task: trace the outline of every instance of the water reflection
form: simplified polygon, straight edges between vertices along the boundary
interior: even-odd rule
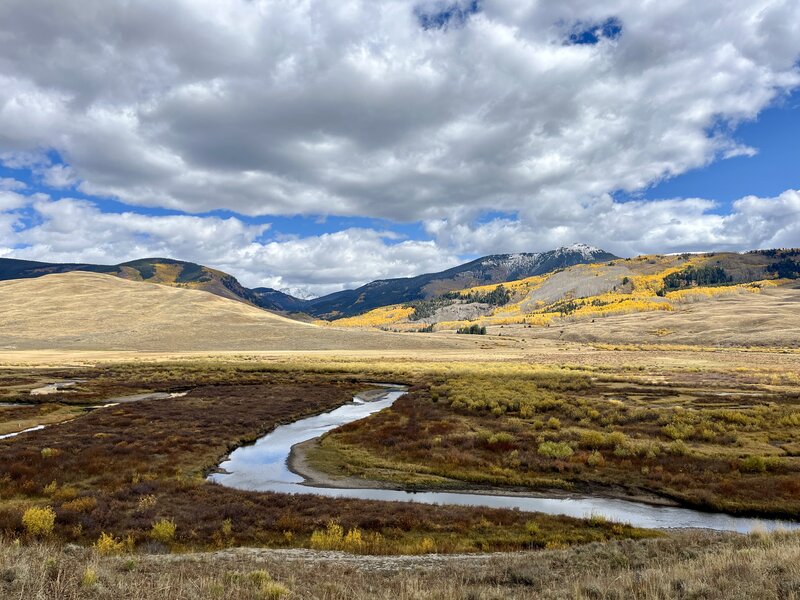
[[[447,504],[515,509],[576,517],[601,516],[609,520],[629,523],[635,526],[647,528],[704,528],[718,530],[745,532],[756,530],[800,529],[800,523],[771,519],[735,517],[727,514],[702,512],[684,508],[656,506],[632,501],[594,497],[559,498],[494,495],[459,492],[409,492],[400,490],[327,488],[302,485],[304,478],[289,470],[287,462],[292,446],[317,437],[339,426],[364,418],[389,406],[406,392],[399,390],[390,390],[378,400],[364,401],[356,398],[353,403],[342,406],[333,411],[280,426],[251,445],[237,449],[220,466],[221,472],[210,475],[209,479],[222,485],[243,490],[314,494],[332,497],[342,497],[389,501],[407,501],[431,504]]]

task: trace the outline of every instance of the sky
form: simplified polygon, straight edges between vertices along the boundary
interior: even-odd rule
[[[436,271],[488,253],[541,251],[583,242],[623,256],[684,251],[732,251],[800,245],[800,4],[795,0],[627,0],[137,0],[4,0],[0,5],[0,257],[48,261],[114,263],[155,255],[193,261],[230,272],[248,287],[269,286],[308,298],[378,279]]]

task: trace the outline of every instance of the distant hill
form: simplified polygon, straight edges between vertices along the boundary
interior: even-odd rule
[[[259,288],[252,290],[244,286],[233,276],[218,270],[194,263],[167,258],[145,258],[114,265],[102,265],[82,263],[51,263],[11,259],[0,259],[0,280],[35,278],[50,274],[81,271],[108,274],[132,281],[140,281],[208,292],[222,297],[245,302],[269,310],[288,313],[302,310],[303,301],[278,291],[267,288]]]
[[[301,320],[310,320],[314,317],[329,320],[355,319],[340,324],[360,326],[367,323],[373,326],[412,329],[445,322],[453,324],[481,319],[487,324],[505,322],[542,322],[574,315],[639,310],[643,305],[653,310],[665,310],[668,304],[665,294],[684,295],[684,289],[800,277],[800,251],[793,249],[762,250],[745,253],[719,253],[645,256],[621,259],[603,250],[582,243],[546,252],[489,255],[443,271],[404,278],[377,280],[360,287],[306,300],[267,287],[247,288],[231,275],[199,264],[167,258],[145,258],[115,265],[76,263],[50,263],[0,258],[0,280],[35,278],[50,274],[83,271],[113,275],[123,279],[204,291]],[[494,291],[498,284],[506,284],[506,290]]]
[[[489,256],[442,272],[382,281],[313,300],[302,300],[269,288],[248,289],[226,273],[197,264],[165,258],[142,259],[117,265],[67,264],[0,259],[0,341],[0,347],[175,350],[182,349],[323,349],[416,347],[467,343],[479,343],[468,336],[397,336],[365,329],[431,332],[486,328],[489,334],[617,343],[652,342],[797,346],[800,287],[800,248],[748,252],[641,256],[621,259],[597,249],[579,246],[544,253]],[[271,313],[280,311],[307,320],[312,312],[329,316],[351,314],[331,321],[330,326],[316,327]]]
[[[51,263],[4,258],[0,258],[0,280],[7,280],[38,277],[49,274],[69,272],[79,270],[84,271],[106,273],[113,273],[118,270],[118,266],[97,265],[82,263]]]
[[[307,306],[307,301],[271,288],[260,287],[250,290],[255,299],[253,303],[263,308],[279,312],[290,313],[302,313],[306,311]]]
[[[0,259],[0,280],[34,278],[49,274],[82,271],[110,274],[125,279],[205,291],[227,298],[238,300],[272,311],[295,316],[305,314],[327,319],[359,314],[377,307],[433,297],[451,291],[479,285],[503,282],[545,273],[577,264],[600,262],[615,259],[614,255],[590,246],[578,244],[548,252],[490,255],[441,272],[425,274],[413,277],[374,281],[354,290],[346,290],[310,300],[300,299],[280,291],[264,287],[251,289],[244,286],[233,276],[218,270],[194,263],[167,258],[145,258],[115,265],[102,265],[82,263],[52,263],[11,259]]]
[[[458,345],[461,340],[394,334],[377,331],[356,331],[317,326],[286,318],[244,303],[192,289],[126,280],[109,274],[76,271],[29,278],[0,281],[0,350],[56,349],[164,351],[339,350],[362,349],[366,350],[448,348]]]
[[[351,316],[384,306],[431,298],[452,291],[480,285],[495,284],[546,273],[578,264],[602,262],[617,259],[614,255],[591,246],[578,244],[542,253],[501,254],[486,256],[441,272],[424,274],[413,277],[381,280],[372,282],[353,290],[346,290],[306,301],[304,311],[325,318],[333,318]]]

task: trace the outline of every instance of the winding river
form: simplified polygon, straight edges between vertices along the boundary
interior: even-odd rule
[[[601,516],[611,521],[624,522],[641,528],[701,528],[745,533],[756,530],[800,529],[800,523],[774,519],[737,517],[721,513],[712,513],[671,506],[657,506],[639,502],[591,496],[575,497],[552,497],[509,495],[496,495],[462,492],[411,492],[391,489],[318,487],[304,484],[304,478],[289,469],[288,460],[292,446],[313,439],[339,426],[364,418],[389,406],[406,392],[395,387],[386,386],[387,391],[377,399],[369,401],[355,396],[354,401],[330,412],[299,420],[291,424],[279,426],[252,445],[237,448],[219,467],[219,471],[209,476],[209,480],[225,486],[245,490],[317,495],[388,501],[407,501],[431,504],[444,504],[514,509],[575,517]]]

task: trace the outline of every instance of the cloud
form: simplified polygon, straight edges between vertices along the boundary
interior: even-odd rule
[[[65,188],[72,188],[77,182],[77,178],[72,168],[66,165],[56,164],[47,167],[41,170],[39,174],[45,186],[58,189]]]
[[[738,240],[740,244],[751,244],[755,247],[761,248],[784,247],[796,247],[800,242],[800,190],[787,190],[778,197],[765,199],[754,196],[749,196],[736,201],[732,215],[724,217],[725,223],[722,229],[734,240]]]
[[[251,248],[253,264],[266,263],[273,267],[275,275],[267,281],[274,287],[291,290],[296,292],[329,293],[347,288],[353,288],[373,280],[417,275],[421,273],[441,270],[455,265],[461,262],[456,255],[438,246],[432,241],[417,241],[409,240],[391,243],[392,236],[384,232],[367,229],[349,229],[333,233],[279,242],[273,242]]]
[[[17,190],[22,190],[27,187],[25,183],[12,178],[0,178],[0,190],[10,191]]]
[[[0,255],[56,261],[116,262],[149,256],[179,257],[229,271],[250,286],[265,285],[302,293],[322,294],[373,280],[444,269],[466,258],[498,252],[536,251],[584,241],[620,254],[698,250],[736,250],[800,244],[798,192],[791,189],[774,198],[744,197],[728,206],[700,197],[617,203],[614,191],[639,191],[659,181],[718,160],[758,152],[736,139],[736,127],[800,85],[800,4],[789,0],[732,0],[725,2],[586,0],[547,2],[532,0],[358,0],[288,2],[284,0],[145,0],[123,3],[94,0],[6,0],[0,4],[0,165],[29,172],[28,183],[0,178]],[[241,215],[352,215],[422,223],[429,240],[407,240],[387,231],[358,227],[321,235],[292,237],[238,217],[204,216],[219,208]],[[64,194],[117,198],[130,207],[126,212],[105,212],[92,200],[52,198]],[[179,215],[151,216],[138,207],[174,208]]]
[[[3,179],[0,182],[0,207],[0,211],[7,211],[20,208],[29,203],[29,197],[18,193],[12,190],[19,189],[16,184],[15,180]]]
[[[236,217],[152,216],[131,212],[103,213],[91,202],[75,199],[54,200],[42,195],[30,197],[10,192],[0,192],[0,227],[6,247],[0,248],[0,256],[46,261],[112,264],[145,257],[171,257],[201,263],[234,274],[246,285],[274,287],[302,295],[317,295],[359,285],[375,279],[411,275],[427,270],[437,270],[459,263],[456,256],[440,248],[432,241],[400,240],[396,234],[364,228],[348,229],[318,236],[264,240],[270,225],[248,225]],[[19,227],[21,219],[28,220],[28,227]]]
[[[501,217],[482,223],[436,220],[427,223],[427,232],[441,245],[462,254],[484,254],[497,252],[538,251],[578,242],[592,244],[622,256],[652,253],[691,251],[743,251],[753,249],[797,246],[800,241],[800,190],[788,190],[775,198],[749,196],[735,201],[728,213],[720,214],[718,203],[710,199],[686,198],[645,201],[616,202],[608,195],[578,206],[570,205],[565,211],[555,204],[540,206],[514,217]]]
[[[490,210],[533,212],[552,205],[578,211],[588,202],[623,216],[627,211],[597,199],[616,190],[639,190],[657,181],[724,157],[754,151],[738,144],[732,134],[734,124],[754,117],[777,97],[800,84],[797,62],[800,33],[800,4],[787,0],[733,0],[724,3],[667,0],[653,4],[614,0],[547,2],[528,0],[465,1],[343,0],[336,2],[288,2],[277,0],[145,0],[129,3],[76,0],[7,0],[0,5],[0,145],[8,164],[33,164],[52,148],[64,158],[70,170],[51,168],[42,174],[51,186],[78,186],[83,193],[116,197],[129,204],[202,212],[223,208],[243,214],[322,214],[385,217],[401,221],[438,220]]]

